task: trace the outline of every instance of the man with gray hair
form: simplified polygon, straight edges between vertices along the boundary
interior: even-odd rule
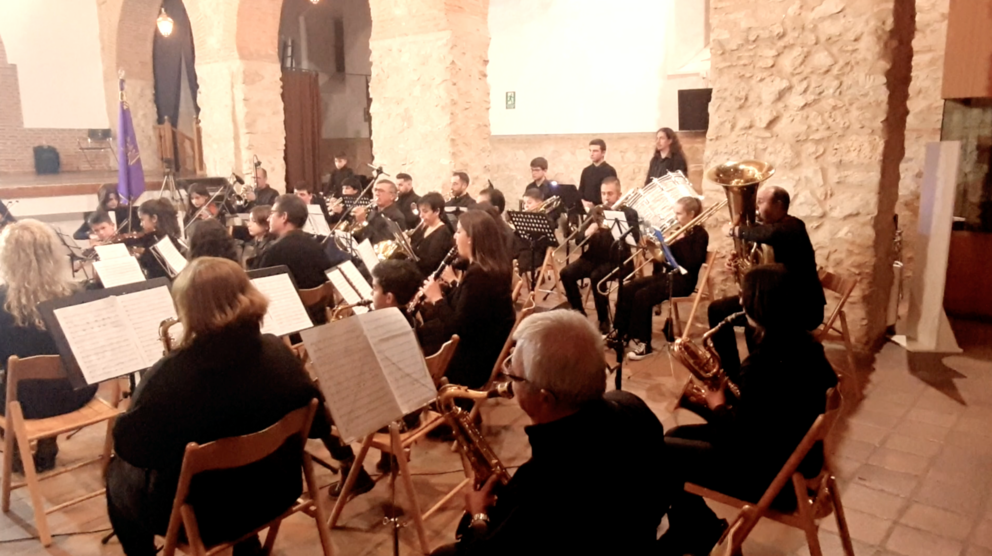
[[[402,231],[407,229],[405,218],[404,214],[396,204],[398,189],[394,182],[381,178],[373,187],[374,201],[375,206],[370,214],[364,207],[356,207],[353,211],[356,223],[368,222],[368,226],[354,234],[358,242],[368,238],[372,244],[394,239],[393,229],[398,229]]]
[[[602,337],[587,319],[574,311],[551,311],[526,318],[514,333],[516,347],[504,365],[504,373],[513,383],[515,398],[532,423],[525,428],[532,448],[532,458],[521,466],[507,485],[498,487],[493,477],[479,490],[466,494],[467,519],[463,520],[459,542],[436,550],[435,555],[649,554],[668,499],[663,463],[664,433],[662,424],[642,400],[628,392],[606,390],[606,367]]]

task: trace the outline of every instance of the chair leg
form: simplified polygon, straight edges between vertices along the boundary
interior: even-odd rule
[[[20,450],[20,455],[23,465],[26,483],[31,496],[36,528],[43,546],[47,547],[52,544],[52,538],[48,525],[41,494],[40,485],[30,447],[30,443],[24,423],[21,408],[19,402],[9,403],[10,414],[8,418],[8,423],[12,423],[12,427]],[[5,461],[9,456],[5,452]]]
[[[15,440],[15,433],[9,425],[10,420],[7,420],[8,426],[4,431],[4,453],[2,473],[2,504],[2,512],[5,513],[9,512],[10,506],[12,472],[13,458],[12,460]]]
[[[277,535],[281,526],[282,521],[278,520],[270,525],[266,534],[265,541],[262,550],[262,555],[267,556],[271,554],[274,544]]]
[[[793,474],[792,481],[797,501],[797,511],[802,522],[802,526],[808,543],[809,551],[811,556],[822,556],[822,552],[819,541],[818,534],[818,527],[813,517],[805,482],[801,474],[797,472]]]
[[[308,493],[314,505],[314,516],[323,554],[323,556],[333,556],[333,550],[330,538],[330,533],[324,508],[319,499],[319,486],[314,475],[312,459],[309,453],[304,452],[303,461],[303,465],[304,477],[307,485]]]
[[[679,304],[670,299],[669,300],[671,307],[673,322],[673,332],[677,338],[684,334],[678,307]],[[692,323],[687,321],[685,329],[691,331]]]
[[[422,551],[425,555],[431,552],[427,539],[426,533],[423,522],[421,509],[415,493],[407,459],[403,450],[399,434],[398,423],[394,423],[390,425],[390,431],[393,453],[399,465],[399,472],[409,499],[411,510],[411,517],[414,522],[419,541]]]
[[[102,455],[101,466],[101,476],[106,477],[106,472],[112,455],[113,447],[113,429],[116,419],[112,418],[107,421],[107,428]]]
[[[841,326],[842,332],[842,336],[846,349],[849,368],[849,372],[855,392],[860,395],[860,387],[858,378],[853,346],[845,314],[841,309],[838,316]]]
[[[327,524],[328,528],[333,529],[348,499],[349,494],[357,479],[358,474],[355,470],[360,469],[363,464],[371,444],[374,432],[367,436],[363,442],[361,449],[345,480],[344,487],[334,506],[330,517]]]
[[[854,556],[853,545],[847,523],[846,518],[839,494],[835,478],[832,475],[827,478],[827,488],[832,504],[838,528],[838,532],[846,556]]]

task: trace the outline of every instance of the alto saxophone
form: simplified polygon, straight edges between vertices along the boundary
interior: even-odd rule
[[[170,329],[180,323],[179,319],[170,317],[161,321],[159,328],[159,336],[164,348],[163,352],[163,356],[167,356],[175,347],[177,343],[177,338],[174,338],[170,332]]]
[[[720,358],[713,345],[712,337],[724,327],[729,325],[746,313],[742,311],[730,315],[704,334],[702,338],[702,347],[681,338],[676,339],[672,346],[674,354],[700,384],[695,383],[692,378],[688,381],[676,406],[686,409],[705,417],[709,412],[705,399],[706,391],[724,391],[727,395],[727,405],[732,406],[733,402],[740,399],[740,390],[727,376],[722,367]]]
[[[456,399],[482,400],[495,397],[512,398],[512,387],[510,381],[498,384],[488,391],[471,390],[463,386],[452,384],[444,384],[439,391],[437,400],[439,409],[446,420],[453,429],[458,447],[468,465],[472,468],[474,479],[474,486],[476,490],[480,489],[490,477],[495,475],[500,483],[504,485],[510,481],[509,473],[473,421],[469,412],[455,404]]]

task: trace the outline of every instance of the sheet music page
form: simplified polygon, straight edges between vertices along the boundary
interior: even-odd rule
[[[134,283],[140,282],[145,280],[145,276],[142,271],[139,264],[135,258],[129,256],[124,258],[101,259],[93,262],[93,266],[97,273],[104,287],[107,288]]]
[[[301,335],[311,359],[332,416],[344,441],[348,443],[359,440],[398,419],[404,414],[394,398],[389,383],[383,375],[374,351],[359,319],[350,318],[302,331]]]
[[[354,304],[359,302],[363,299],[351,285],[339,268],[335,268],[327,271],[326,275],[347,304]]]
[[[287,272],[280,274],[253,279],[252,282],[259,291],[269,299],[269,306],[261,328],[262,334],[272,334],[278,336],[289,334],[312,327],[313,324]]]
[[[369,272],[371,273],[372,269],[380,262],[370,241],[367,239],[359,243],[358,243],[356,248],[359,256]]]
[[[145,369],[144,358],[133,331],[128,323],[116,297],[109,297],[87,303],[56,309],[54,313],[85,379],[89,385]]]
[[[150,289],[119,296],[117,298],[131,328],[134,332],[143,356],[146,367],[152,367],[163,355],[164,347],[161,341],[159,333],[159,326],[163,320],[177,316],[171,293],[165,285]],[[181,325],[175,325],[170,330],[170,334],[178,339],[182,336]]]
[[[104,261],[121,258],[130,258],[130,254],[126,246],[122,243],[115,243],[117,244],[97,245],[94,248],[101,261]]]
[[[627,232],[631,228],[623,211],[604,211],[604,226],[611,230],[614,240],[619,239],[621,235]],[[632,234],[628,234],[625,238],[625,242],[631,246],[637,246]]]
[[[330,235],[330,228],[320,206],[318,205],[308,205],[308,209],[309,215],[307,224],[311,229],[310,233],[317,235],[325,236]]]
[[[372,286],[351,261],[347,261],[336,267],[342,270],[345,276],[360,296],[364,299],[372,299]]]
[[[403,414],[407,414],[428,404],[436,397],[437,391],[427,368],[425,359],[413,330],[398,308],[389,308],[360,315],[357,319],[363,325],[366,335],[374,350],[386,379]]]
[[[184,256],[178,251],[170,238],[167,236],[159,240],[154,246],[160,255],[174,272],[173,277],[177,275],[184,269],[188,262]]]

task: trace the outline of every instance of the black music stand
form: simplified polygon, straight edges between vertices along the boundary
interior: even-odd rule
[[[547,271],[558,271],[554,264],[553,250],[560,245],[555,235],[555,226],[544,212],[507,211],[508,217],[515,229],[515,234],[529,243],[531,248],[531,263],[530,277],[531,295],[536,297],[536,293],[543,284]],[[537,264],[537,250],[544,247],[545,255],[539,268]],[[560,288],[560,281],[556,281],[555,286],[558,293]],[[535,268],[538,272],[535,278]]]
[[[632,234],[637,229],[638,223],[632,224],[624,219],[623,223],[618,218],[611,220],[610,229],[615,239],[611,245],[611,259],[615,259],[616,263],[619,267],[617,299],[621,297],[624,285],[624,278],[622,265],[624,261],[624,247],[628,235]],[[617,362],[616,366],[610,368],[610,372],[615,372],[615,386],[617,390],[622,390],[622,369],[627,345],[614,329],[609,336],[608,347],[614,350]],[[626,230],[623,230],[623,224],[628,226]],[[634,234],[635,239],[638,234]],[[592,283],[592,287],[597,286]]]
[[[81,263],[80,269],[88,281],[92,279],[88,271],[85,266],[85,263],[93,261],[95,257],[88,257],[86,249],[80,247],[73,237],[64,233],[60,229],[55,228],[56,234],[60,241],[68,250],[68,256],[73,279],[77,273],[75,263]]]

